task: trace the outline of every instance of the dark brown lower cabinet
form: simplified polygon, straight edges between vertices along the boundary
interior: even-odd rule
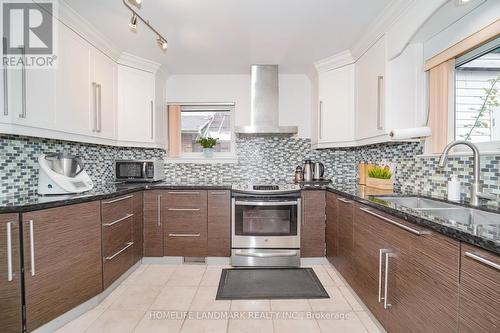
[[[162,219],[165,221],[164,226],[164,255],[169,256],[200,257],[205,257],[207,254],[207,191],[203,190],[187,190],[185,191],[166,191],[162,197]]]
[[[500,256],[467,244],[462,244],[461,255],[460,307],[460,317],[459,326],[460,332],[500,332]]]
[[[231,237],[230,231],[231,225],[231,208],[230,203],[231,195],[230,191],[208,191],[208,204],[207,231],[208,229],[207,238],[207,256],[218,257],[230,257],[231,247],[230,241]]]
[[[25,290],[27,330],[31,331],[68,311],[98,294],[102,291],[101,231],[101,216],[100,201],[92,202],[49,209],[22,214]]]
[[[134,194],[132,205],[132,210],[134,215],[133,222],[133,239],[134,243],[133,248],[134,256],[133,262],[135,263],[142,259],[143,255],[143,221],[144,217],[143,212],[143,206],[144,196],[143,192],[139,192]]]
[[[19,229],[19,225],[18,214],[4,214],[0,216],[0,331],[7,333],[16,333],[22,331],[22,310],[21,279]]]
[[[338,234],[338,215],[337,196],[330,192],[326,192],[326,229],[325,233],[326,245],[326,256],[329,261],[333,261],[338,255],[338,239],[336,238]]]
[[[326,220],[325,210],[326,198],[325,191],[319,190],[308,190],[302,192],[302,221],[300,233],[301,233],[301,257],[324,257],[326,248],[325,238]]]
[[[153,190],[144,192],[143,231],[143,255],[146,257],[161,257],[164,255],[163,250],[164,249],[163,232],[162,205],[162,196],[164,196],[164,191],[158,190]]]

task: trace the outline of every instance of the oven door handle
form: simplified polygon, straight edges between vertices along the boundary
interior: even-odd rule
[[[233,253],[238,256],[251,257],[265,258],[274,257],[293,257],[298,255],[297,251],[294,250],[290,251],[275,252],[269,253],[249,252],[241,250],[237,250]]]
[[[294,206],[298,205],[298,201],[282,201],[278,202],[272,201],[237,201],[236,200],[235,205],[244,206]]]

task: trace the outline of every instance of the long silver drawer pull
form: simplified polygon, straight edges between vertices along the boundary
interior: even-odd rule
[[[239,256],[252,257],[262,258],[277,257],[287,257],[298,256],[297,251],[291,251],[275,252],[269,253],[253,252],[249,252],[238,250],[236,252],[235,250],[235,255]]]
[[[298,205],[298,201],[288,201],[275,202],[271,201],[265,202],[258,201],[260,202],[254,201],[237,201],[236,200],[235,205],[250,206],[291,206]]]
[[[117,252],[111,256],[104,258],[107,260],[112,260],[119,255],[125,251],[135,243],[133,242],[128,242],[127,245]]]
[[[224,195],[228,192],[222,191],[214,191],[209,194],[216,195]]]
[[[465,252],[465,256],[466,256],[480,262],[497,270],[500,270],[500,264],[495,263],[480,256],[470,252]]]
[[[168,192],[168,194],[179,195],[199,195],[200,193],[201,192],[191,191],[174,191],[176,192],[170,191],[172,192]]]
[[[151,99],[150,104],[151,120],[151,139],[154,139],[154,111],[153,102]]]
[[[114,221],[114,222],[108,223],[102,224],[107,227],[112,226],[125,220],[126,220],[131,217],[135,215],[132,212],[131,214],[127,214],[126,216]]]
[[[133,198],[133,195],[129,195],[127,196],[121,197],[113,200],[107,201],[103,201],[103,204],[109,204],[121,201],[128,199]]]
[[[385,272],[384,291],[384,309],[387,309],[392,306],[388,301],[388,296],[389,292],[388,288],[389,284],[388,282],[389,274],[389,260],[390,254],[391,253],[387,252],[385,254]]]
[[[366,208],[361,208],[359,209],[371,215],[390,223],[401,228],[414,234],[419,236],[421,235],[425,235],[427,232],[422,231],[412,228],[400,223],[385,217],[374,212]]]
[[[31,270],[31,276],[35,276],[35,252],[34,245],[35,247],[34,235],[33,220],[29,220],[29,224],[30,242],[30,250]]]
[[[353,201],[341,198],[337,198],[337,200],[342,202],[345,203],[352,203]]]
[[[22,56],[22,68],[21,66],[22,74],[22,110],[20,116],[19,114],[19,118],[26,118],[27,116],[27,109],[26,105],[27,103],[26,98],[27,94],[26,77],[26,62],[25,47],[20,47]]]
[[[12,236],[11,234],[12,222],[8,222],[6,225],[7,229],[7,261],[8,281],[12,281],[13,280],[12,261]]]
[[[93,101],[93,115],[94,117],[93,122],[93,126],[92,130],[93,132],[97,132],[97,114],[98,110],[97,103],[97,84],[96,82],[92,82]]]
[[[157,223],[158,227],[161,227],[161,195],[158,195],[157,198]]]
[[[199,234],[187,234],[173,233],[169,233],[168,237],[199,237],[202,235],[198,233]]]
[[[198,208],[168,208],[168,211],[199,211],[202,209]]]
[[[388,250],[386,249],[380,249],[379,252],[379,266],[378,285],[378,302],[381,303],[384,298],[382,295],[382,275],[383,257],[384,253],[388,252]]]

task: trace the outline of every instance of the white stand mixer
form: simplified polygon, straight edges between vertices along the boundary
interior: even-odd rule
[[[38,194],[43,195],[59,195],[81,193],[93,189],[93,183],[86,171],[79,157],[69,155],[65,153],[58,153],[54,154],[40,155],[38,159],[39,165]]]

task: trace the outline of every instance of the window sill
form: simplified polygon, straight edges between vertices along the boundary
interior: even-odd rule
[[[197,157],[188,157],[170,158],[166,158],[164,162],[175,164],[235,164],[239,161],[235,156],[226,157],[220,157],[214,156],[213,158]]]
[[[450,152],[448,156],[451,157],[469,156],[473,156],[473,155],[472,151],[454,151]],[[483,156],[489,156],[493,155],[496,156],[500,155],[500,150],[496,150],[496,151],[492,150],[482,151],[480,149],[480,155]],[[439,153],[425,153],[423,154],[417,155],[417,157],[422,158],[438,158],[442,155]]]

